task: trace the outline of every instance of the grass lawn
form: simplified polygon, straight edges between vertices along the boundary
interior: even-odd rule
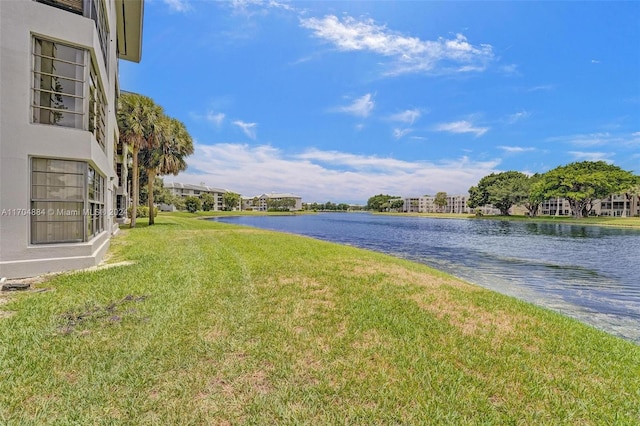
[[[124,230],[112,242],[110,262],[131,261],[135,264],[90,272],[59,275],[36,286],[44,291],[0,296],[0,424],[449,424],[640,424],[640,347],[552,312],[465,283],[421,265],[372,252],[291,235],[187,218],[173,214],[160,214],[155,226]]]

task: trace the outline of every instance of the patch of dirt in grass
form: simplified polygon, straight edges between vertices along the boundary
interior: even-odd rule
[[[333,288],[308,277],[281,277],[278,282],[279,285],[286,286],[294,286],[300,289],[296,293],[296,300],[292,301],[295,305],[293,315],[293,321],[300,324],[295,328],[300,331],[302,330],[298,327],[305,327],[314,315],[321,315],[335,309],[335,292]]]
[[[208,379],[202,389],[195,394],[195,401],[197,408],[208,414],[207,418],[215,417],[215,413],[225,412],[225,418],[242,418],[244,408],[255,398],[272,392],[274,387],[269,378],[269,374],[274,368],[270,363],[264,363],[255,369],[239,368],[236,363],[244,364],[245,353],[232,353],[227,355],[221,363],[219,372]],[[232,372],[240,370],[240,375]],[[238,355],[242,355],[240,360]]]
[[[137,314],[137,310],[130,307],[131,303],[139,303],[144,301],[149,297],[146,295],[135,296],[133,295],[128,295],[118,301],[111,302],[105,305],[100,305],[89,303],[78,309],[66,312],[60,315],[62,324],[58,328],[58,333],[62,335],[72,334],[77,331],[82,335],[89,334],[91,330],[83,329],[86,325],[97,322],[104,324],[111,324],[120,322],[125,317]]]
[[[261,229],[252,229],[254,228],[240,229],[235,228],[233,229],[221,229],[209,230],[197,231],[200,232],[210,232],[218,234],[236,234],[240,233],[245,234],[263,234],[269,232],[269,231]]]
[[[353,342],[352,345],[353,348],[359,350],[366,350],[378,348],[385,345],[386,343],[385,339],[375,330],[368,330],[360,334],[361,337]]]
[[[9,318],[15,314],[15,311],[4,311],[0,310],[0,319],[4,319]]]
[[[8,311],[0,310],[0,319],[7,318],[8,318],[16,313],[13,311]],[[0,295],[0,306],[4,305],[8,303],[8,297],[3,295]]]
[[[215,327],[206,331],[204,334],[204,340],[208,342],[216,342],[229,336],[228,331],[223,329],[219,327]]]
[[[357,276],[372,276],[382,274],[387,278],[390,283],[397,285],[415,285],[424,287],[437,288],[444,286],[456,287],[470,291],[482,291],[477,287],[462,281],[442,276],[435,275],[427,272],[421,272],[413,271],[400,265],[389,264],[372,261],[355,260],[343,263],[345,267],[352,267],[353,274]]]
[[[451,325],[459,329],[464,335],[486,335],[492,332],[497,336],[507,336],[515,332],[517,319],[503,311],[499,310],[491,312],[485,310],[471,304],[463,304],[459,301],[452,299],[445,291],[435,296],[421,294],[413,295],[410,299],[417,303],[419,307],[433,314],[440,320],[447,321]]]
[[[15,295],[25,293],[29,294],[46,292],[52,290],[49,288],[37,288],[36,286],[49,280],[54,274],[49,275],[44,275],[19,279],[11,279],[3,284],[16,284],[23,285],[26,287],[18,291],[0,291],[0,306],[8,304]],[[16,314],[16,311],[0,310],[0,319],[4,319],[9,318]]]

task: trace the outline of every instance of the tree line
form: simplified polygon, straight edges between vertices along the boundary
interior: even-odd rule
[[[588,216],[594,207],[594,201],[605,198],[613,194],[624,194],[627,200],[634,195],[640,195],[640,177],[617,166],[601,161],[581,161],[558,167],[542,174],[527,175],[521,172],[511,171],[491,174],[482,178],[477,185],[469,189],[468,207],[473,208],[490,204],[499,209],[502,215],[509,215],[510,208],[514,205],[523,205],[531,217],[537,216],[540,204],[547,199],[562,198],[568,201],[573,217],[578,218]]]
[[[530,175],[515,171],[509,171],[491,174],[482,178],[478,184],[469,188],[468,207],[473,208],[490,205],[500,210],[501,215],[508,215],[512,206],[521,205],[526,208],[530,217],[537,217],[542,201],[561,197],[569,202],[573,217],[580,218],[590,215],[596,200],[602,199],[614,194],[624,195],[627,201],[634,196],[640,196],[640,177],[617,166],[601,161],[582,161],[560,166],[545,173]],[[366,209],[380,211],[404,208],[404,201],[401,197],[384,194],[379,194],[369,198]],[[439,191],[434,198],[434,204],[440,208],[446,206],[447,193]]]

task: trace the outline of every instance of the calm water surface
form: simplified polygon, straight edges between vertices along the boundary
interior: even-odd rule
[[[304,235],[382,252],[426,264],[478,285],[558,311],[601,329],[640,344],[640,277],[637,272],[640,259],[640,231],[602,227],[545,223],[382,216],[359,213],[327,213],[315,215],[285,216],[247,216],[216,218],[215,220]]]

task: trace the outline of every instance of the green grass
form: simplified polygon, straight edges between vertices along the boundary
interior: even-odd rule
[[[0,309],[16,313],[0,320],[0,424],[422,424],[638,424],[640,420],[640,347],[549,311],[465,283],[421,265],[376,253],[286,234],[161,214],[155,226],[125,230],[112,242],[112,261],[132,260],[136,264],[97,271],[60,275],[38,286],[51,291],[16,294]]]

